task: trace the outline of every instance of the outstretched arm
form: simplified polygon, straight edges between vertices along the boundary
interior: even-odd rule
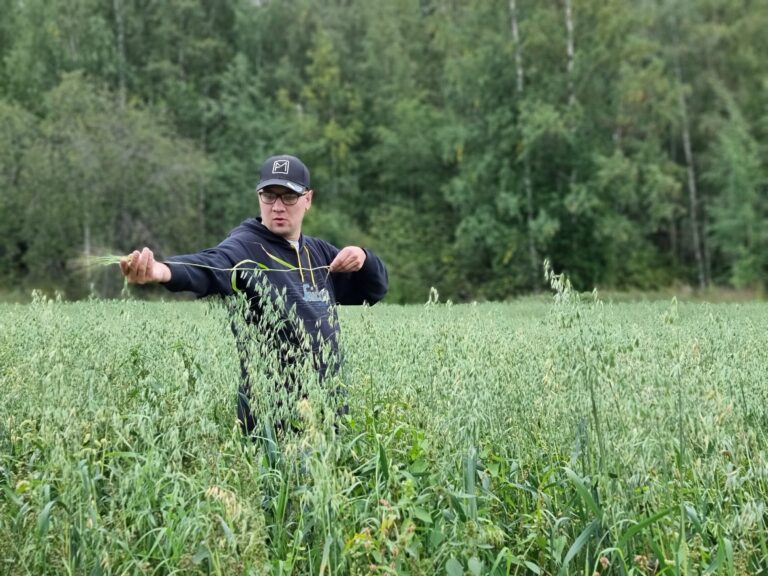
[[[202,297],[216,294],[227,295],[232,293],[231,280],[231,270],[233,266],[232,251],[237,249],[238,241],[231,236],[215,248],[207,249],[194,254],[174,256],[168,262],[157,262],[151,249],[145,248],[140,251],[135,251],[121,260],[120,265],[122,272],[129,282],[137,284],[161,283],[171,292],[190,291]]]

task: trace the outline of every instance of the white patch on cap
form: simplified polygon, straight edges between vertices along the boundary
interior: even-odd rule
[[[273,162],[272,174],[289,174],[289,164],[290,164],[289,160],[277,160]]]

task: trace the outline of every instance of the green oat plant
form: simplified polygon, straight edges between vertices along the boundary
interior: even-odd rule
[[[596,294],[582,299],[562,275],[550,272],[552,303],[528,300],[502,304],[451,305],[432,295],[428,306],[388,306],[340,308],[344,370],[321,384],[307,362],[294,362],[292,376],[303,383],[300,393],[273,386],[279,358],[259,335],[258,324],[242,328],[243,343],[234,338],[230,327],[244,301],[155,303],[131,301],[56,302],[39,295],[31,306],[0,306],[0,574],[502,574],[533,575],[765,574],[768,557],[765,502],[768,494],[766,324],[768,309],[764,304],[605,303]],[[243,356],[257,378],[250,396],[262,428],[254,438],[243,437],[234,410]],[[339,402],[349,405],[349,414],[337,415]],[[291,424],[276,431],[277,420]]]

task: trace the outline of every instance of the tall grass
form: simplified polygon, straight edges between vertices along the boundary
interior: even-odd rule
[[[306,364],[296,367],[305,383],[304,393],[290,397],[260,379],[253,402],[265,425],[256,441],[243,439],[235,421],[234,406],[241,367],[225,307],[203,303],[151,304],[129,301],[70,304],[38,298],[31,306],[0,306],[0,573],[7,574],[588,574],[765,574],[768,558],[765,502],[768,491],[766,438],[768,307],[759,304],[715,305],[684,303],[604,304],[597,295],[579,298],[554,276],[555,303],[441,305],[436,294],[428,306],[341,309],[345,370],[321,387]],[[273,353],[255,338],[251,352],[254,371],[274,368]],[[337,418],[328,389],[346,388],[349,415]],[[275,432],[266,418],[292,418],[301,432]]]

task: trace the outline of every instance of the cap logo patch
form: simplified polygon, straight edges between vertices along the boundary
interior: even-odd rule
[[[272,173],[275,174],[289,174],[289,160],[276,160],[273,164]]]

